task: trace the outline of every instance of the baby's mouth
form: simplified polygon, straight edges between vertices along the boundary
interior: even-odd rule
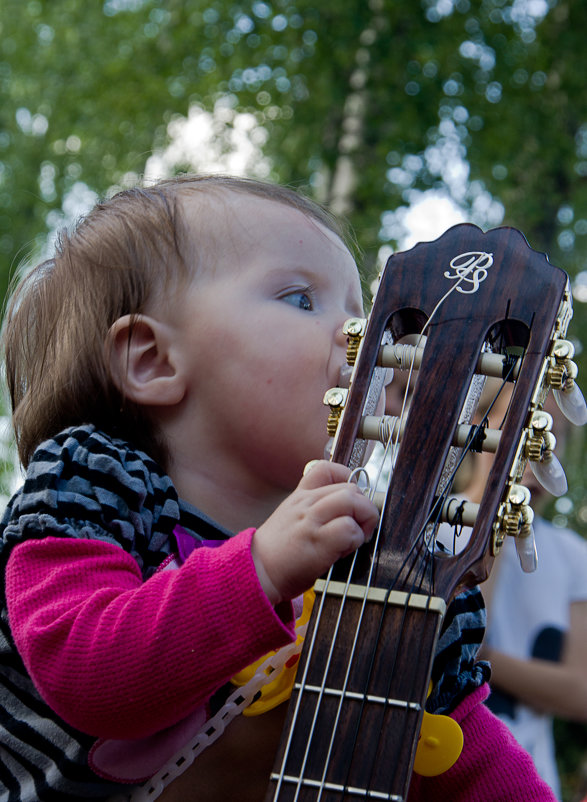
[[[346,363],[344,363],[340,369],[338,382],[336,386],[342,388],[348,389],[350,385],[352,375],[354,368]],[[393,380],[394,372],[393,368],[385,368],[385,376],[383,382],[383,388],[387,387]]]

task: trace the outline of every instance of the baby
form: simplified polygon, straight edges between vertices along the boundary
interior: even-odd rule
[[[340,228],[325,211],[288,189],[227,177],[184,177],[121,193],[96,207],[70,235],[62,234],[55,257],[28,274],[15,292],[5,322],[6,365],[19,453],[26,472],[25,484],[9,503],[0,527],[3,586],[0,643],[3,711],[0,786],[3,801],[106,799],[149,778],[159,767],[152,758],[181,747],[221,702],[216,701],[232,675],[295,638],[293,601],[334,563],[369,539],[378,519],[377,509],[349,479],[347,467],[321,461],[301,480],[305,464],[322,456],[326,438],[324,391],[337,383],[345,359],[344,320],[363,313],[360,276]],[[175,798],[261,800],[275,746],[268,747],[269,719],[263,715],[233,738],[229,732],[193,764],[188,790],[178,782]],[[454,660],[460,636],[449,635],[458,700],[485,682],[486,670]],[[508,778],[519,756],[506,737],[498,770]],[[247,782],[226,766],[235,756],[248,771]],[[541,788],[525,764],[524,787]],[[467,761],[467,784],[493,783],[476,779]],[[425,785],[416,798],[431,798]],[[461,799],[453,782],[450,799]],[[548,795],[508,798],[551,799]],[[470,637],[465,652],[477,647]]]

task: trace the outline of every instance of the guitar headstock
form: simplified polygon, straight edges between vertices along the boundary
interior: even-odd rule
[[[431,593],[448,601],[462,588],[484,580],[507,533],[523,541],[529,534],[532,517],[528,495],[520,485],[527,460],[550,461],[554,438],[550,432],[551,419],[543,411],[544,400],[551,389],[577,410],[575,423],[584,418],[570,343],[564,339],[573,312],[567,275],[534,250],[517,230],[505,227],[484,232],[472,224],[454,226],[439,239],[391,256],[383,272],[368,321],[348,321],[349,359],[355,363],[348,391],[330,391],[325,400],[331,407],[332,459],[357,469],[364,456],[367,438],[398,438],[392,475],[382,503],[380,532],[375,539],[373,567],[368,548],[354,567],[353,582],[362,581],[356,572],[370,573],[370,585],[408,592]],[[473,532],[461,553],[447,557],[435,549],[439,524],[463,513],[464,505],[450,502],[455,471],[463,454],[470,449],[494,451],[495,457],[479,507],[467,506]],[[378,418],[374,414],[386,367],[406,370],[415,381],[409,411],[400,418]],[[511,399],[499,432],[474,428],[472,424],[485,376],[497,377],[511,389]]]

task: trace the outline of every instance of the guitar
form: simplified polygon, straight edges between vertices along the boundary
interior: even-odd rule
[[[324,400],[331,408],[332,459],[360,472],[370,437],[397,437],[393,473],[384,494],[379,529],[371,543],[334,566],[327,577],[316,582],[316,601],[265,802],[358,799],[406,800],[437,643],[445,609],[457,593],[484,580],[506,535],[515,535],[522,545],[520,553],[528,564],[532,514],[521,479],[527,461],[549,462],[553,445],[549,418],[541,409],[551,387],[561,396],[575,393],[571,345],[565,338],[572,311],[567,275],[530,246],[516,229],[500,228],[484,233],[472,224],[454,226],[439,239],[392,256],[383,270],[369,320],[348,320],[349,359],[354,365],[350,387],[332,389]],[[466,510],[473,528],[468,544],[459,554],[447,555],[434,548],[439,522],[451,519],[450,509],[466,509],[450,497],[451,483],[462,454],[471,448],[495,451],[493,466],[480,505]],[[380,419],[374,415],[385,367],[405,368],[416,378],[409,414],[403,419]],[[470,424],[484,375],[498,376],[513,388],[508,412],[499,432]]]
[[[370,543],[339,563],[315,585],[316,598],[284,727],[283,706],[256,718],[237,717],[217,743],[200,754],[203,738],[199,735],[145,785],[132,794],[132,800],[220,799],[233,798],[261,799],[276,741],[282,732],[265,802],[367,799],[406,800],[436,646],[445,610],[457,593],[484,580],[506,534],[516,535],[522,545],[530,542],[532,514],[520,482],[527,460],[549,464],[553,446],[549,417],[541,409],[550,387],[586,415],[577,399],[572,347],[565,338],[572,311],[567,275],[529,247],[521,233],[507,227],[486,232],[467,224],[453,227],[440,238],[391,257],[382,273],[369,320],[347,320],[348,360],[353,366],[350,386],[331,389],[324,400],[330,407],[331,458],[361,474],[371,439],[396,440],[393,474],[383,495],[379,530]],[[451,483],[461,457],[470,449],[494,451],[496,456],[480,506],[453,502]],[[485,375],[497,376],[513,388],[508,414],[499,432],[470,424]],[[409,414],[392,419],[375,415],[388,367],[417,375]],[[441,553],[434,546],[441,521],[472,524],[472,534],[466,547],[457,555]]]

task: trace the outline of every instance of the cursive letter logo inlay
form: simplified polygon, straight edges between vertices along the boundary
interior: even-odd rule
[[[445,277],[452,280],[458,280],[457,291],[464,294],[471,294],[477,292],[480,284],[487,277],[488,269],[493,265],[493,254],[484,252],[467,252],[454,257],[451,261],[450,266],[454,273],[447,271],[443,272]]]

